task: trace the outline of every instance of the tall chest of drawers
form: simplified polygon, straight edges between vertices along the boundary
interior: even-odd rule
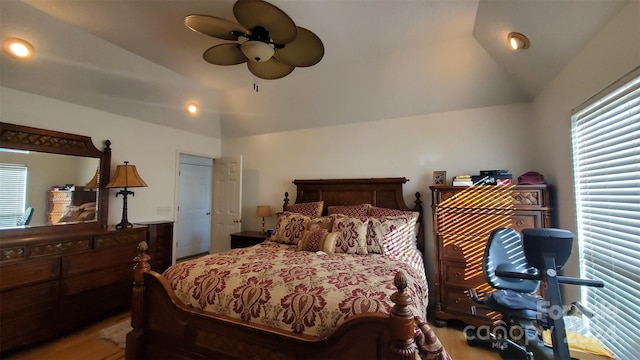
[[[50,224],[56,224],[63,215],[68,206],[72,204],[73,191],[62,190],[58,191],[48,191],[48,200],[47,223]]]
[[[436,302],[435,316],[437,325],[444,326],[447,320],[454,319],[477,326],[489,323],[498,315],[478,307],[475,316],[472,310],[474,304],[468,295],[468,290],[474,288],[479,293],[485,293],[493,290],[485,281],[481,265],[489,234],[496,228],[506,227],[520,231],[526,228],[550,227],[549,187],[545,185],[499,185],[495,186],[432,186],[432,205],[436,268]]]

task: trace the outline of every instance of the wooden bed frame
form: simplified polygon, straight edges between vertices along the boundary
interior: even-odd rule
[[[396,273],[394,281],[398,291],[391,296],[394,306],[390,315],[379,313],[360,314],[348,320],[333,333],[326,337],[320,338],[273,329],[220,315],[212,314],[184,306],[174,293],[166,280],[158,273],[151,271],[144,241],[138,248],[138,255],[135,259],[131,325],[133,329],[127,336],[125,358],[129,360],[162,358],[167,359],[374,359],[414,359],[417,351],[414,339],[414,317],[408,307],[412,300],[404,292],[407,284],[403,272]],[[297,187],[296,204],[324,200],[324,207],[335,205],[352,205],[366,203],[376,206],[396,209],[419,211],[422,220],[422,209],[420,194],[416,193],[415,207],[411,209],[403,202],[402,185],[409,180],[405,178],[373,178],[364,179],[294,180]],[[422,250],[424,241],[421,225],[417,246]],[[285,193],[283,210],[289,202],[288,193]]]

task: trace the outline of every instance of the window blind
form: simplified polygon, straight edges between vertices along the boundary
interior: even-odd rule
[[[0,163],[0,227],[8,227],[15,226],[17,219],[24,213],[25,207],[27,169],[24,165]]]
[[[614,352],[619,360],[638,359],[640,350],[640,278],[640,67],[636,69],[603,91],[574,111],[572,118],[572,130],[574,170],[581,272],[583,277],[605,281],[605,288],[582,287],[582,302],[596,314],[589,322],[589,332]]]

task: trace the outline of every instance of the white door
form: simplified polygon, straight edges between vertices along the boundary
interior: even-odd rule
[[[178,205],[176,229],[176,258],[179,259],[200,254],[208,253],[211,236],[212,173],[213,159],[181,154],[180,155],[178,190]]]
[[[211,252],[215,253],[224,251],[230,249],[230,234],[241,230],[241,200],[242,178],[242,156],[232,157],[216,158],[214,161],[214,190],[213,237],[211,245]]]

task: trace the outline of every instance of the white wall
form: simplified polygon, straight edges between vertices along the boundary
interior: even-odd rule
[[[536,150],[535,165],[555,187],[557,198],[554,211],[558,221],[557,226],[575,231],[576,225],[571,146],[571,111],[585,101],[636,67],[640,65],[640,1],[632,1],[598,34],[594,37],[578,56],[552,81],[534,101]],[[569,276],[578,276],[578,253],[577,242],[574,242],[574,254],[564,270]],[[567,302],[578,299],[579,291],[578,287],[568,287]]]
[[[92,137],[97,148],[103,149],[106,138],[111,141],[112,154],[111,169],[113,174],[117,165],[127,161],[136,166],[140,175],[149,186],[145,188],[133,188],[135,195],[128,200],[128,221],[174,220],[175,216],[176,169],[178,151],[212,157],[218,157],[221,152],[221,140],[153,124],[104,112],[89,108],[6,88],[0,86],[0,121],[10,123],[78,134]],[[118,224],[122,216],[122,197],[115,198],[116,189],[110,191],[109,214],[109,224]],[[158,215],[158,207],[170,207],[170,214]]]
[[[275,210],[281,210],[284,191],[289,191],[291,201],[295,201],[295,186],[290,182],[295,179],[336,178],[403,177],[411,179],[405,186],[405,202],[412,207],[416,191],[422,192],[427,237],[426,254],[427,264],[433,264],[433,242],[431,220],[431,194],[429,188],[434,170],[445,170],[450,181],[453,175],[476,174],[483,169],[508,169],[516,176],[531,169],[529,138],[532,118],[530,104],[514,104],[353,124],[245,137],[224,140],[222,149],[224,156],[243,155],[243,230],[256,230],[261,228],[261,219],[255,217],[255,205],[268,204]],[[267,219],[266,226],[273,229],[275,216]]]

